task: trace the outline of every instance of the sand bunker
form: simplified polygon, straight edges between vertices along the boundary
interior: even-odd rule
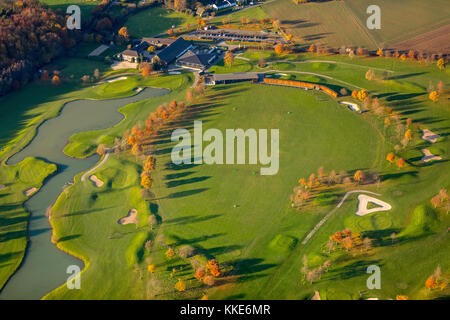
[[[36,192],[37,190],[37,188],[33,187],[34,188],[27,189],[24,193],[25,196],[29,196]]]
[[[131,223],[136,224],[137,224],[137,210],[135,209],[131,209],[126,217],[119,219],[118,223],[122,225],[131,224]]]
[[[340,103],[345,105],[349,107],[352,111],[360,112],[361,111],[359,106],[358,105],[358,104],[350,102],[342,101]]]
[[[123,76],[121,77],[116,78],[109,80],[106,81],[109,83],[113,82],[127,79],[127,77]]]
[[[436,134],[431,131],[427,129],[424,129],[422,130],[424,134],[423,133],[422,139],[426,140],[431,143],[435,143],[440,137],[440,135]]]
[[[358,209],[356,213],[356,215],[363,216],[374,212],[391,210],[392,206],[391,205],[381,200],[362,194],[361,193],[358,197],[359,204],[358,205]],[[379,207],[368,209],[367,206],[369,202],[373,203],[381,207]]]
[[[104,183],[104,182],[99,179],[94,175],[91,175],[89,178],[89,180],[93,182],[96,187],[102,187]]]
[[[423,149],[421,150],[424,155],[421,160],[425,162],[427,162],[437,160],[442,160],[442,157],[434,155],[427,149]]]

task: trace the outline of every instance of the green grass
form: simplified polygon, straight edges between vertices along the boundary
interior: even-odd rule
[[[56,165],[45,163],[44,161],[34,158],[28,158],[17,164],[10,166],[0,165],[0,183],[6,187],[0,190],[0,289],[19,266],[24,256],[28,240],[27,229],[29,213],[22,205],[27,198],[23,193],[27,190],[34,187],[38,189],[42,186],[44,180],[56,171]]]
[[[196,23],[196,18],[183,13],[165,9],[160,7],[153,7],[140,12],[128,19],[126,25],[131,35],[136,38],[147,37],[151,37],[162,33],[166,33],[173,25],[176,28],[183,27],[187,22],[192,25]]]
[[[247,128],[281,128],[281,162],[280,173],[275,176],[263,176],[251,174],[260,166],[196,166],[178,170],[170,165],[170,154],[163,150],[170,150],[170,144],[164,143],[157,147],[158,161],[154,192],[159,199],[154,212],[161,217],[163,222],[155,237],[163,235],[176,248],[188,243],[208,257],[215,257],[221,261],[235,261],[243,278],[253,273],[252,268],[270,269],[279,263],[276,250],[271,253],[266,251],[270,241],[285,228],[296,238],[301,238],[323,215],[326,209],[316,213],[308,213],[306,217],[286,208],[288,196],[298,176],[315,170],[318,161],[329,167],[333,165],[349,170],[354,167],[368,167],[377,158],[376,147],[378,140],[376,132],[356,115],[340,107],[332,100],[324,96],[327,102],[318,102],[315,95],[291,88],[282,88],[246,84],[237,86],[222,86],[210,90],[206,104],[201,103],[194,108],[206,107],[199,119],[206,120],[204,130],[211,127],[221,129],[238,127]],[[97,236],[87,230],[77,229],[83,237],[63,242],[72,248],[76,248],[85,254],[93,255],[91,259],[111,256],[110,250],[117,251],[119,240],[105,241],[102,252],[94,253],[85,249],[86,243],[94,243]],[[113,292],[109,291],[116,277],[127,278],[119,281],[132,281],[137,275],[131,271],[123,272],[116,266],[115,271],[91,272],[97,275],[104,274],[105,291],[101,294],[106,296],[142,298],[143,293],[133,289]],[[71,197],[60,197],[58,207],[74,213],[87,205],[78,198],[82,183],[75,183]],[[150,251],[150,260],[156,262],[159,272],[164,275],[174,265],[179,267],[183,262],[175,260],[167,262],[162,248],[156,247],[156,251]],[[86,219],[98,219],[103,213],[94,211],[92,215],[73,216],[69,219],[56,219],[68,226],[77,225],[87,227]],[[62,291],[54,298],[83,298],[94,297],[95,281],[91,287],[77,292]],[[368,151],[365,158],[351,157],[351,147],[338,142],[352,140],[360,149]],[[113,190],[109,187],[100,197],[106,197],[89,204],[93,210],[106,206],[108,195],[113,196]],[[303,147],[321,157],[312,159],[288,151]],[[175,279],[160,279],[163,287],[173,287]],[[235,186],[245,186],[245,192],[235,193]],[[329,140],[332,136],[331,149],[328,145],[315,142]],[[170,291],[163,296],[170,299],[176,297]],[[361,132],[362,139],[355,139],[354,132]],[[144,277],[139,286],[145,286],[149,280]],[[326,114],[330,116],[318,119],[315,114]],[[199,293],[195,290],[187,294],[189,298]],[[86,278],[90,269],[98,268],[92,263],[86,272]],[[271,194],[263,199],[258,196],[263,193]],[[221,194],[215,201],[209,200],[216,194]],[[243,233],[239,231],[245,224],[247,232]],[[342,123],[339,127],[333,127],[332,123]],[[145,258],[140,268],[145,270]],[[109,223],[118,221],[116,215]],[[130,252],[136,252],[132,244]],[[54,214],[63,210],[54,209]],[[122,209],[121,216],[128,210]],[[263,256],[264,262],[257,262]],[[288,139],[295,134],[296,139]],[[182,277],[188,279],[192,274]],[[58,232],[65,230],[57,227]],[[253,104],[247,104],[250,98]],[[256,113],[259,117],[250,117]],[[117,272],[114,276],[109,272]],[[108,167],[114,165],[108,162]]]
[[[76,5],[80,7],[81,11],[82,19],[89,16],[92,11],[99,3],[96,1],[74,0],[76,1],[68,0],[40,0],[40,2],[47,5],[53,10],[57,11],[59,10],[63,12],[61,13],[65,13],[67,9],[70,5]]]
[[[227,73],[242,72],[246,72],[251,71],[253,67],[252,64],[247,61],[240,59],[235,58],[232,65],[230,67],[225,65],[223,59],[221,60],[215,65],[210,68],[209,71],[213,73]]]
[[[385,157],[394,147],[393,129],[383,129],[383,119],[369,114],[356,114],[322,93],[291,88],[246,83],[208,88],[206,96],[189,109],[194,119],[204,121],[204,129],[216,128],[222,131],[228,128],[280,128],[280,172],[273,176],[260,176],[258,165],[187,165],[178,167],[171,164],[170,153],[173,144],[166,136],[153,145],[158,163],[150,203],[140,199],[139,175],[142,169],[133,156],[113,156],[95,173],[106,185],[96,189],[90,181],[81,182],[78,175],[73,185],[60,195],[52,211],[52,223],[59,238],[77,234],[81,236],[59,243],[60,248],[86,260],[82,290],[68,290],[63,286],[50,293],[46,298],[83,299],[144,299],[148,298],[197,299],[207,292],[210,298],[261,299],[308,299],[316,289],[327,299],[394,298],[398,294],[405,294],[412,298],[428,299],[444,293],[428,293],[424,288],[424,281],[438,265],[446,272],[450,265],[446,237],[449,218],[442,210],[428,208],[429,199],[448,184],[449,163],[445,161],[424,166],[417,158],[422,147],[430,145],[420,140],[415,127],[415,142],[399,152],[410,164],[402,170],[385,162]],[[301,55],[286,62],[273,63],[268,69],[279,68],[298,79],[324,82],[331,86],[364,87],[397,111],[443,136],[443,140],[434,146],[444,152],[442,157],[448,157],[449,113],[444,100],[437,103],[428,102],[426,91],[429,81],[449,83],[448,74],[430,66],[384,58],[353,58],[330,56]],[[87,156],[91,147],[103,141],[108,143],[139,120],[143,121],[160,103],[184,99],[184,91],[191,83],[191,76],[184,75],[146,79],[139,76],[91,88],[78,87],[73,84],[55,88],[38,83],[5,98],[8,107],[17,106],[8,118],[1,119],[3,145],[7,146],[2,158],[26,143],[40,121],[57,113],[63,103],[76,97],[101,99],[129,96],[135,87],[147,85],[172,89],[169,95],[128,105],[119,110],[127,116],[119,125],[107,129],[73,135],[65,151],[72,155]],[[320,165],[327,170],[378,170],[385,182],[380,186],[351,186],[381,193],[380,198],[393,206],[392,210],[361,217],[354,215],[358,195],[353,195],[333,214],[305,246],[300,243],[313,227],[332,209],[345,191],[334,189],[316,199],[319,206],[297,211],[289,206],[289,196],[298,179],[316,171]],[[331,233],[348,227],[376,239],[376,246],[371,254],[353,256],[340,252],[328,254],[322,250]],[[230,283],[208,289],[191,280],[193,275],[192,264],[203,264],[210,258],[217,258],[224,267],[232,269]],[[330,271],[314,284],[302,283],[300,271],[304,254],[313,268],[327,260],[333,261]],[[367,265],[381,264],[383,279],[382,291],[372,292],[366,289]],[[255,61],[259,52],[251,52],[251,61],[240,61],[230,68],[218,65],[214,72],[256,71]],[[196,258],[184,259],[178,257],[168,260],[164,254],[169,244],[177,250],[186,245],[192,246],[197,252]],[[389,80],[366,81],[364,75],[369,68],[390,70]],[[117,223],[132,207],[138,210],[139,224],[122,226]],[[186,280],[191,289],[184,293],[175,292],[173,287],[179,277]],[[151,229],[146,222],[150,214],[155,215],[162,224]],[[18,170],[26,181],[32,181],[32,170]],[[149,274],[145,269],[149,263],[156,264],[155,274]],[[5,249],[7,263],[13,259],[11,247]],[[32,106],[25,103],[34,93],[37,103]],[[142,248],[146,240],[153,241],[149,252]],[[393,243],[389,237],[395,231],[400,241]],[[185,125],[190,129],[191,119]]]
[[[164,142],[155,146],[158,159],[153,192],[156,198],[149,206],[151,213],[159,216],[163,223],[148,236],[155,241],[150,253],[142,253],[135,243],[142,243],[144,235],[136,235],[123,246],[118,270],[103,269],[109,276],[101,279],[107,288],[102,297],[148,297],[148,291],[142,288],[150,286],[167,299],[199,298],[205,289],[189,280],[193,274],[190,265],[197,262],[176,258],[168,260],[164,254],[168,244],[177,249],[186,244],[194,247],[203,259],[216,258],[222,263],[233,266],[234,281],[229,285],[208,291],[210,297],[219,299],[234,297],[247,299],[270,298],[297,299],[310,297],[316,288],[324,299],[359,299],[358,290],[364,297],[394,298],[398,294],[405,294],[413,298],[429,298],[434,297],[422,289],[425,279],[439,263],[444,270],[448,270],[449,263],[444,236],[449,218],[439,213],[429,231],[419,237],[401,236],[418,223],[415,209],[448,184],[448,164],[444,162],[424,167],[409,166],[401,171],[389,166],[383,158],[393,147],[390,137],[384,141],[382,120],[370,115],[358,115],[339,105],[326,95],[296,89],[260,85],[242,84],[209,88],[206,98],[191,109],[199,111],[194,118],[206,121],[203,128],[280,128],[280,172],[275,176],[259,176],[258,166],[208,165],[176,167],[170,164],[171,142]],[[447,82],[446,74],[438,72],[435,66],[424,66],[413,63],[401,63],[393,59],[352,59],[336,56],[303,55],[286,64],[285,70],[315,73],[319,75],[295,74],[297,79],[328,82],[337,85],[339,80],[367,88],[396,110],[411,111],[408,116],[443,134],[449,116],[442,103],[435,104],[428,102],[425,95],[427,82],[443,79]],[[317,198],[314,210],[295,210],[290,208],[288,198],[299,177],[307,176],[321,165],[330,170],[374,169],[382,174],[385,181],[380,188],[362,187],[382,194],[381,198],[394,206],[391,211],[360,217],[355,215],[356,195],[352,196],[329,219],[306,245],[298,244],[306,235],[343,195],[343,190],[333,190]],[[346,256],[343,252],[326,256],[322,250],[331,233],[345,228],[364,233],[378,240],[376,247],[371,255]],[[316,267],[329,258],[333,267],[320,281],[311,285],[301,283],[301,257],[306,254],[312,267]],[[369,292],[365,286],[367,277],[366,269],[369,264],[381,264],[386,283],[380,292]],[[389,81],[366,81],[363,74],[370,68],[394,70]],[[89,287],[86,291],[74,293],[63,290],[52,293],[51,298],[95,298],[94,288]],[[90,231],[80,229],[83,238],[66,241],[85,254],[84,244],[96,241]],[[138,270],[145,270],[148,262],[157,265],[156,274],[139,276],[139,271],[124,271],[127,264],[138,263]],[[105,251],[88,251],[93,258],[113,255],[118,242],[104,245]],[[139,283],[139,289],[110,290],[114,277],[120,282]],[[183,294],[175,293],[172,288],[178,278],[184,278],[193,289]],[[73,212],[85,207],[75,200],[61,199]],[[74,217],[68,226],[76,222],[85,227],[89,215]],[[421,142],[400,152],[410,159]],[[399,234],[399,243],[392,243],[389,237],[392,232]],[[256,70],[253,61],[245,62],[246,70]],[[214,72],[231,72],[219,65]],[[101,208],[104,203],[95,201],[93,208]],[[114,179],[107,193],[116,189]],[[307,62],[308,59],[327,60],[323,62]],[[176,276],[170,276],[174,267]],[[246,233],[240,232],[244,225]],[[88,269],[100,268],[92,265]],[[411,252],[419,252],[415,257]]]

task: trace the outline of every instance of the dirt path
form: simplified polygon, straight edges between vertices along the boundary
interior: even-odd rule
[[[369,191],[363,190],[353,190],[348,192],[347,192],[342,199],[335,208],[328,213],[325,217],[320,220],[318,224],[314,227],[301,243],[303,245],[305,245],[313,236],[319,229],[328,219],[336,210],[340,208],[349,195],[355,193],[367,193],[375,195],[380,196],[380,194]]]
[[[109,149],[106,151],[104,156],[102,160],[95,166],[88,171],[83,174],[81,178],[81,181],[85,181],[86,177],[89,175],[98,168],[106,162],[109,157],[109,154],[117,147],[112,147],[114,148]]]

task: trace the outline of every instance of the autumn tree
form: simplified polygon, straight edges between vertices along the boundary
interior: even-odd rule
[[[148,63],[144,63],[142,67],[142,75],[143,77],[147,77],[150,76],[150,75],[152,71],[152,66]]]
[[[442,200],[440,196],[439,195],[435,195],[437,196],[432,197],[430,201],[433,207],[436,208],[441,206],[442,204]]]
[[[395,161],[395,157],[394,152],[393,154],[392,152],[388,154],[386,158],[386,160],[390,162],[391,163],[393,163]]]
[[[61,84],[61,80],[59,76],[57,75],[55,75],[53,76],[51,81],[53,85],[57,86]]]
[[[178,279],[178,281],[175,285],[175,289],[179,291],[180,292],[182,292],[186,290],[186,284],[182,279]]]
[[[206,273],[204,269],[202,268],[198,268],[200,269],[197,269],[195,274],[195,278],[199,280],[203,279],[206,275]]]
[[[216,277],[220,276],[220,269],[218,261],[216,259],[212,259],[208,261],[206,266],[210,274]]]
[[[233,53],[231,51],[227,51],[225,55],[224,60],[225,64],[229,67],[231,67],[233,63],[234,59]]]
[[[442,58],[440,58],[437,62],[437,64],[436,62],[437,66],[441,71],[445,69],[446,64],[444,59]]]
[[[358,90],[357,97],[360,101],[363,101],[368,95],[368,94],[367,90],[363,89],[359,91]]]
[[[156,270],[156,266],[153,264],[149,264],[147,267],[147,271],[150,273],[152,273]]]
[[[174,258],[175,256],[175,250],[171,247],[169,247],[165,253],[166,257],[170,259]]]
[[[430,91],[429,98],[430,100],[434,102],[440,101],[439,100],[439,93],[436,91],[432,91],[431,93]]]
[[[283,44],[280,43],[276,45],[275,48],[275,52],[277,55],[281,55],[284,51],[284,47]]]
[[[361,184],[361,182],[362,184],[365,178],[365,175],[363,171],[361,170],[357,170],[354,175],[354,180]]]
[[[373,70],[371,69],[370,69],[366,72],[365,77],[366,79],[370,81],[375,79],[375,74]]]
[[[398,160],[397,158],[396,164],[399,168],[403,168],[404,167],[406,163],[404,159],[403,158],[399,158]]]
[[[384,49],[379,48],[376,53],[378,56],[382,57],[384,55],[383,50]]]
[[[118,35],[122,37],[126,40],[128,41],[130,37],[129,31],[128,30],[126,26],[125,26],[121,28],[120,28],[118,32]]]
[[[104,144],[99,144],[96,151],[98,155],[99,154],[101,156],[103,156],[105,153],[107,149],[106,145]]]
[[[148,190],[149,189],[151,188],[153,181],[148,173],[143,173],[141,176],[141,186]]]
[[[429,290],[437,288],[438,285],[436,280],[434,276],[432,275],[428,277],[425,283],[425,285]]]
[[[404,135],[407,140],[411,140],[412,138],[412,133],[411,129],[408,129],[405,133]]]
[[[211,275],[206,275],[203,279],[203,283],[209,286],[213,286],[215,282],[215,280],[213,276]]]

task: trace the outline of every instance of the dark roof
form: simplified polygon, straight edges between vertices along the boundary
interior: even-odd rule
[[[134,57],[138,57],[138,54],[136,50],[130,49],[126,49],[128,50],[124,50],[122,53],[122,55],[130,56]]]
[[[142,37],[142,42],[145,42],[149,44],[156,45],[170,45],[177,40],[170,38],[162,38],[148,37],[144,37],[143,39]]]
[[[160,60],[166,63],[170,63],[186,51],[191,45],[191,43],[185,40],[181,37],[171,44],[171,45],[164,49],[159,53],[157,55]]]
[[[208,54],[197,54],[192,51],[193,50],[189,50],[179,58],[177,60],[180,64],[184,64],[197,65],[201,67],[206,67],[213,56],[214,55]]]
[[[253,72],[242,72],[238,73],[218,74],[214,74],[213,77],[215,81],[239,80],[258,80],[260,75],[259,73]]]

